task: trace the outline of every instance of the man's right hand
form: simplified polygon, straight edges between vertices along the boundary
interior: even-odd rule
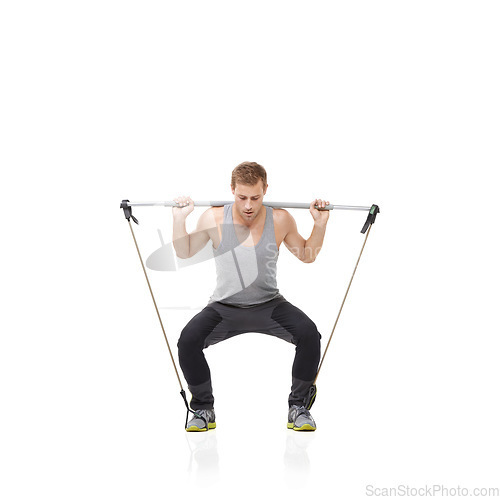
[[[189,197],[176,197],[173,201],[177,203],[179,207],[174,207],[172,208],[174,219],[179,217],[185,219],[194,209],[194,204],[193,200]]]

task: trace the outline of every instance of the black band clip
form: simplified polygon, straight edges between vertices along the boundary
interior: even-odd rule
[[[378,205],[373,204],[370,210],[364,225],[361,231],[362,235],[366,232],[370,225],[372,225],[375,221],[377,214],[380,213],[380,209],[379,209]]]
[[[190,408],[186,398],[186,394],[183,388],[180,393],[184,401],[187,410],[186,417],[185,428],[187,428],[187,426],[189,415],[190,412],[194,414],[197,418],[202,419],[205,424],[206,430],[208,430],[208,423],[206,418],[202,415],[194,411]]]
[[[120,208],[123,209],[125,217],[128,220],[132,219],[136,224],[139,224],[139,221],[132,214],[132,207],[128,205],[129,200],[122,200],[121,205],[120,203]]]
[[[317,393],[317,388],[315,384],[313,384],[309,389],[308,393],[304,400],[304,404],[305,408],[309,410],[311,408],[315,401]]]

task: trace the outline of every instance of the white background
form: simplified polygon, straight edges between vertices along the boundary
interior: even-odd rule
[[[366,498],[367,487],[499,487],[499,446],[498,193],[500,87],[498,2],[484,1],[249,1],[58,1],[35,2],[3,1],[0,13],[2,220],[0,385],[0,495],[6,499],[166,499],[200,495],[204,498],[272,498],[298,494],[318,498]],[[381,213],[372,231],[318,382],[319,397],[312,410],[319,430],[304,435],[285,429],[293,346],[270,337],[251,333],[207,349],[216,393],[217,430],[192,436],[183,431],[185,413],[177,382],[128,226],[118,206],[121,200],[168,200],[182,194],[198,199],[228,199],[231,168],[245,160],[263,163],[269,175],[268,200],[308,202],[319,196],[339,204],[380,205]],[[283,248],[277,270],[281,293],[315,320],[326,341],[363,240],[364,213],[333,212],[323,249],[315,264],[303,265]],[[211,261],[176,272],[150,274],[174,356],[180,329],[208,299],[215,282]],[[170,241],[170,209],[134,209],[140,223],[134,230],[146,256],[159,245],[157,229]],[[307,238],[312,226],[309,213],[294,211],[300,232]],[[193,228],[201,208],[188,220]]]

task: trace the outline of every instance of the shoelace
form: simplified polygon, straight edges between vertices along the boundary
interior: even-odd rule
[[[303,406],[297,407],[299,406],[294,406],[292,407],[295,412],[293,415],[293,419],[295,420],[301,415],[305,415],[309,418],[312,418],[309,411]]]
[[[203,409],[199,410],[192,411],[192,412],[195,418],[201,419],[204,423],[204,427],[208,428],[209,417],[208,414],[209,410]],[[187,428],[187,418],[186,421],[186,425],[185,425]]]
[[[203,409],[201,410],[195,410],[194,413],[195,417],[201,418],[202,419],[206,421],[208,421],[209,417],[208,416],[208,410]]]

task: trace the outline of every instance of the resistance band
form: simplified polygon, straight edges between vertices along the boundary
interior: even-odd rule
[[[309,391],[308,397],[305,403],[307,409],[311,408],[315,400],[317,392],[316,382],[318,378],[320,370],[322,366],[340,316],[354,277],[362,254],[371,229],[372,224],[375,222],[376,216],[380,211],[378,205],[372,205],[370,212],[360,233],[366,234],[361,250],[354,269],[346,291],[331,333],[320,363],[312,386]]]

